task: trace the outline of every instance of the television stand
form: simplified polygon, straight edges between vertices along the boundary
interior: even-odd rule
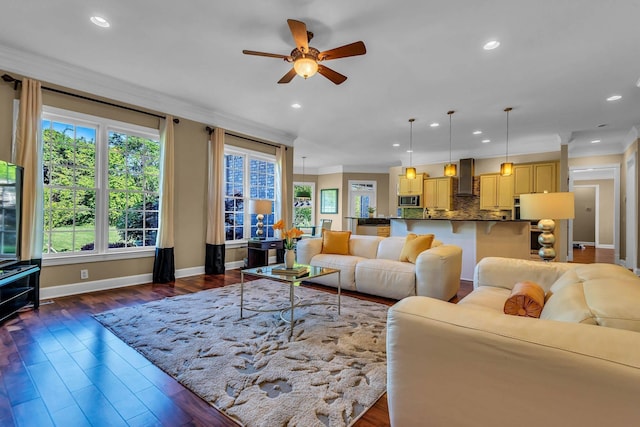
[[[35,310],[39,307],[39,275],[40,269],[38,265],[22,264],[15,264],[0,269],[0,322],[2,322],[27,305],[32,304]]]

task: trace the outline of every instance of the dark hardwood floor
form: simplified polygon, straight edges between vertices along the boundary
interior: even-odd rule
[[[167,297],[196,292],[239,282],[239,270],[229,270],[226,274],[218,276],[203,275],[179,279],[172,285],[142,285],[61,298],[43,302],[38,311],[26,310],[0,325],[0,426],[144,426],[164,425],[173,426],[235,426],[236,424],[185,388],[125,344],[92,318],[92,314],[116,308],[139,304]],[[387,401],[385,394],[355,425],[359,427],[389,426]],[[588,248],[574,251],[574,262],[613,262],[613,253]],[[460,292],[451,302],[456,302],[472,290],[472,282],[462,281]],[[390,305],[396,301],[346,292],[346,294]],[[333,292],[332,288],[313,287]]]

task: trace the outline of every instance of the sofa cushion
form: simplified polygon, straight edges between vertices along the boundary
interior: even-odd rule
[[[505,302],[504,309],[505,314],[529,317],[539,318],[545,301],[545,293],[541,286],[531,281],[517,282],[513,288],[509,297]]]
[[[545,319],[583,323],[636,331],[640,333],[640,307],[638,303],[640,299],[640,280],[632,273],[622,267],[611,264],[587,264],[568,271],[553,284],[541,315]]]
[[[356,290],[355,283],[355,270],[358,263],[367,258],[349,255],[323,254],[318,254],[313,257],[310,264],[314,266],[331,268],[340,270],[341,289]],[[333,274],[312,279],[313,282],[333,287],[337,287],[338,283],[338,275]]]
[[[399,261],[404,262],[410,262],[415,264],[417,258],[420,253],[430,248],[434,239],[434,235],[432,234],[418,235],[410,232],[406,237],[405,242],[399,257]]]
[[[322,235],[322,254],[328,254],[349,255],[349,242],[351,234],[351,231],[335,231],[325,230]]]
[[[357,291],[375,295],[382,295],[389,298],[400,299],[410,296],[416,295],[416,285],[415,266],[410,263],[403,263],[396,260],[376,259],[367,259],[357,263],[355,276]]]
[[[505,302],[509,297],[511,293],[511,290],[506,288],[489,286],[480,286],[457,303],[475,307],[479,307],[489,309],[493,311],[503,312]]]
[[[352,235],[349,244],[349,253],[354,256],[357,256],[371,259],[376,257],[378,252],[378,248],[381,241],[386,239],[378,236],[360,235]]]

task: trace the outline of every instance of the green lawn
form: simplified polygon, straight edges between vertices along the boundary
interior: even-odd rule
[[[94,242],[94,227],[90,225],[75,227],[75,244],[73,240],[74,234],[72,231],[74,231],[74,227],[59,227],[54,229],[51,234],[52,244],[52,253],[68,252],[74,250],[81,251],[81,247],[87,244]],[[109,232],[109,242],[117,242],[121,240],[119,235],[115,228],[111,228]],[[45,235],[43,251],[46,251],[47,241],[48,235]]]

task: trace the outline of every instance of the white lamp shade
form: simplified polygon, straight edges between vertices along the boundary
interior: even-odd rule
[[[521,219],[528,219],[532,220],[549,219],[557,220],[564,219],[572,219],[575,217],[574,200],[574,193],[568,192],[555,192],[551,193],[542,193],[520,194],[520,215]]]
[[[250,201],[250,213],[255,214],[261,214],[266,215],[272,213],[272,200],[252,199]]]

